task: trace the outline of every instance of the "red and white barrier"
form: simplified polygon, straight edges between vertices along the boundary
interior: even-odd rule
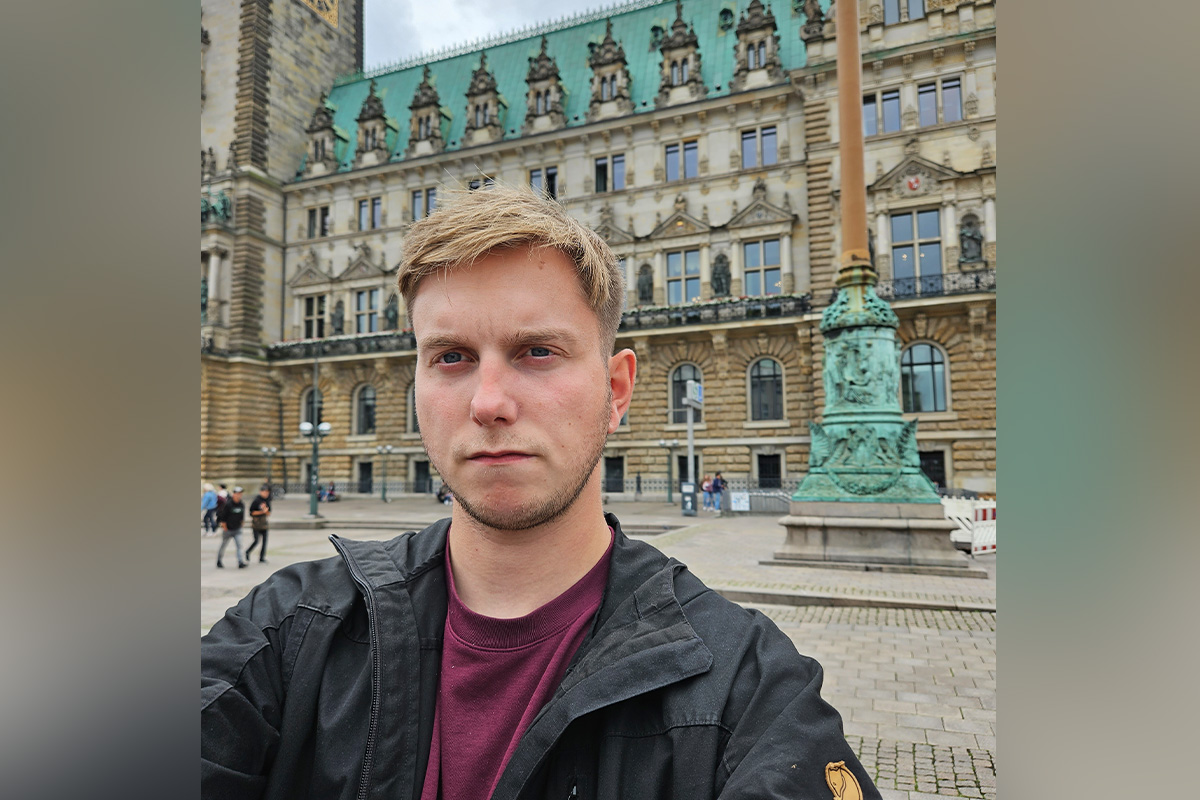
[[[972,555],[987,554],[994,554],[996,550],[996,509],[994,501],[975,508],[973,512],[972,537]]]

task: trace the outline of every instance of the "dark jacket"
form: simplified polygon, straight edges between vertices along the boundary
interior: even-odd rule
[[[592,627],[554,695],[525,732],[493,793],[494,800],[686,798],[830,798],[825,766],[843,760],[869,799],[880,797],[845,740],[839,714],[820,697],[822,671],[762,614],[738,607],[707,588],[681,564],[648,545],[625,538],[615,517],[606,515],[616,533],[606,593]],[[385,542],[331,538],[341,556],[282,569],[248,595],[202,638],[202,791],[204,798],[419,798],[429,753],[447,601],[443,554],[449,519]]]
[[[245,507],[244,498],[240,501],[235,501],[231,495],[222,506],[218,509],[217,516],[218,522],[225,524],[229,531],[233,531],[240,530],[243,526],[245,514]]]

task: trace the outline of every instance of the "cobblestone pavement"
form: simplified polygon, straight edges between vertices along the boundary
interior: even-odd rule
[[[929,800],[946,797],[996,798],[996,613],[991,611],[877,608],[849,605],[756,605],[792,639],[800,651],[819,660],[825,669],[823,695],[842,715],[847,737],[886,800]],[[713,588],[746,587],[858,597],[937,599],[952,602],[996,603],[995,557],[976,559],[991,575],[984,579],[761,565],[783,541],[783,530],[772,517],[679,518],[678,510],[661,504],[613,504],[610,509],[629,525],[688,525],[661,535],[638,535],[681,561]],[[205,631],[232,605],[272,571],[289,563],[334,555],[328,533],[359,539],[390,539],[397,530],[346,527],[335,531],[279,529],[270,531],[267,565],[256,562],[239,570],[229,542],[223,571],[215,569],[215,553],[221,537],[201,537],[201,631]],[[424,499],[383,505],[349,502],[321,508],[321,512],[345,525],[432,521],[446,512]],[[308,509],[298,498],[277,502],[275,520],[299,519]]]

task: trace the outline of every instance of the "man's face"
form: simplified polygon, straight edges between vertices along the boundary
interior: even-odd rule
[[[240,492],[234,492],[231,497],[236,501],[241,502],[243,494]]]
[[[422,439],[431,460],[466,513],[488,527],[517,531],[549,522],[568,510],[590,483],[598,493],[598,462],[608,433],[616,429],[628,403],[633,382],[634,360],[629,350],[612,357],[602,352],[597,318],[585,300],[572,262],[559,251],[524,247],[491,254],[473,265],[423,279],[412,303],[412,321],[417,339],[416,404]]]
[[[266,500],[269,496],[269,490],[263,489],[264,490],[260,490],[259,495],[261,497]]]

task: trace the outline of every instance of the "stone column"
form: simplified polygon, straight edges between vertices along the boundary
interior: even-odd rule
[[[667,302],[665,251],[659,250],[654,253],[654,304],[658,306],[665,306]]]
[[[741,239],[736,237],[731,239],[730,264],[730,270],[731,274],[730,285],[730,297],[735,298],[740,297],[743,292],[743,251]]]
[[[792,255],[792,238],[791,234],[784,234],[781,238],[780,245],[781,267],[781,289],[782,293],[789,294],[794,292],[795,283],[793,270]]]
[[[890,265],[890,235],[889,216],[886,211],[880,211],[876,216],[876,242],[875,246],[876,256],[876,268],[880,281],[890,280],[892,276]]]
[[[943,244],[942,250],[943,254],[943,273],[958,271],[959,249],[957,234],[957,213],[955,201],[944,199],[943,204],[942,224],[943,228],[942,238]]]
[[[710,257],[711,245],[706,243],[700,246],[700,271],[701,291],[700,298],[703,300],[708,300],[712,298]]]

